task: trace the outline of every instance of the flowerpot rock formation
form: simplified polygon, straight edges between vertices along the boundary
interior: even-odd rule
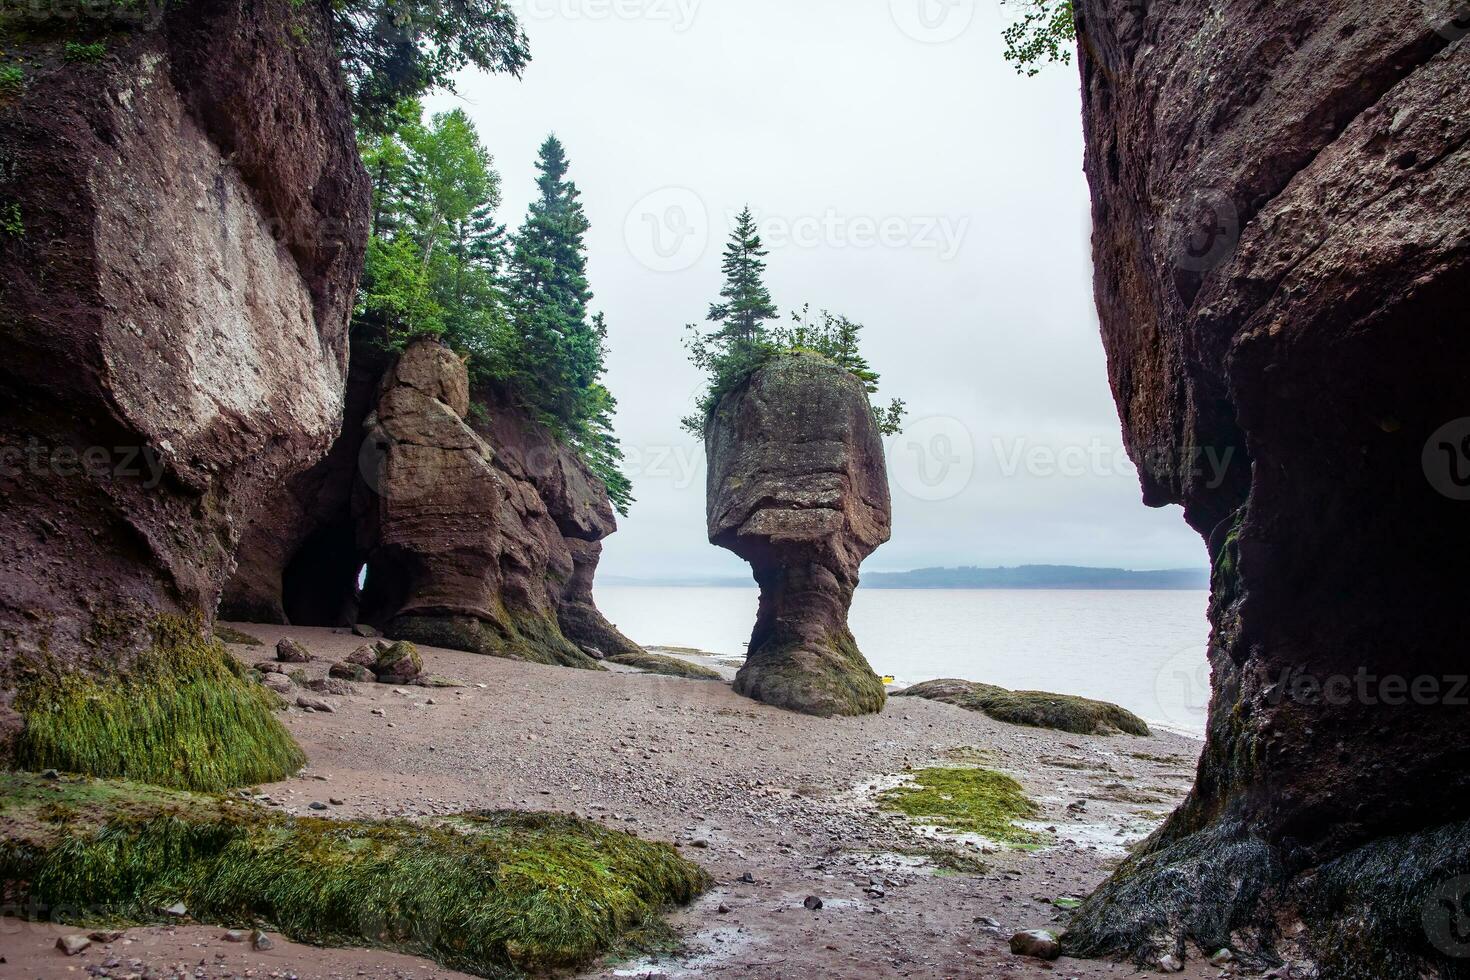
[[[862,561],[890,537],[890,500],[882,442],[865,390],[857,378],[823,358],[794,355],[774,359],[716,405],[706,430],[708,464],[707,511],[709,540],[749,561],[762,594],[746,663],[737,676],[736,691],[766,704],[820,716],[855,715],[880,712],[885,702],[885,689],[858,649],[846,622]]]

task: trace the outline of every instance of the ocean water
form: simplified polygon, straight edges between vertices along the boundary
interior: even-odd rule
[[[1073,694],[1118,703],[1154,724],[1188,734],[1203,734],[1209,694],[1207,592],[1200,591],[944,590],[866,590],[859,588],[849,620],[860,646],[875,670],[906,684],[943,677],[957,677],[1011,688]],[[758,593],[752,588],[607,587],[596,590],[600,609],[630,637],[646,645],[685,646],[723,654],[742,655],[754,621]]]

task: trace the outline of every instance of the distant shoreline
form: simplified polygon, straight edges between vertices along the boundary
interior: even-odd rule
[[[862,574],[862,588],[884,590],[1094,591],[1209,591],[1209,571],[1203,569],[1135,570],[1038,565],[1009,568],[933,568],[902,572],[872,572]],[[753,589],[756,585],[751,579],[732,577],[669,579],[641,579],[619,576],[605,576],[599,579],[599,585],[614,587],[699,588],[730,588]]]

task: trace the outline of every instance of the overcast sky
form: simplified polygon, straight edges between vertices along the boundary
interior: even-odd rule
[[[702,386],[680,343],[685,324],[702,320],[720,287],[719,254],[735,211],[749,201],[770,247],[768,285],[783,312],[810,303],[866,323],[865,353],[883,377],[882,398],[903,397],[911,409],[909,430],[889,441],[889,463],[894,495],[894,537],[864,567],[884,571],[935,565],[1053,563],[1151,568],[1203,566],[1206,552],[1177,509],[1147,510],[1123,451],[1091,297],[1090,235],[1076,72],[1060,65],[1030,79],[1019,77],[1002,58],[1006,10],[995,0],[517,0],[535,58],[523,81],[466,74],[458,94],[428,100],[435,111],[459,104],[471,113],[504,181],[503,220],[518,228],[533,191],[535,150],[551,130],[565,143],[592,227],[588,240],[594,307],[608,314],[611,348],[609,384],[620,403],[618,423],[639,503],[607,545],[604,574],[642,577],[745,574],[745,564],[705,541],[703,448],[678,428]]]

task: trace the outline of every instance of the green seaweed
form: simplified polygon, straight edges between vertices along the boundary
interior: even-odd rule
[[[916,685],[894,695],[901,697],[921,697],[978,712],[1005,723],[1056,730],[1083,735],[1111,735],[1119,732],[1144,738],[1151,734],[1147,724],[1139,717],[1115,704],[1073,696],[1031,691],[1012,691],[992,685],[953,679],[943,679]]]
[[[530,613],[516,615],[501,609],[496,620],[467,616],[404,616],[394,620],[387,632],[391,637],[420,644],[527,662],[599,671],[606,670],[600,664],[568,641],[553,621],[543,616]]]
[[[627,941],[657,933],[657,914],[668,905],[688,902],[708,885],[707,875],[666,844],[650,842],[565,815],[482,811],[425,823],[294,818],[239,799],[183,793],[127,783],[0,773],[0,879],[17,884],[19,906],[60,911],[74,923],[158,921],[161,909],[180,901],[194,920],[235,927],[259,923],[297,941],[328,945],[366,945],[431,957],[446,967],[494,978],[572,969]],[[70,815],[58,822],[57,806]]]
[[[0,98],[19,95],[24,90],[26,77],[24,69],[20,66],[15,64],[0,64]]]
[[[647,652],[633,653],[629,652],[608,656],[608,662],[630,667],[649,673],[689,679],[717,681],[723,680],[722,676],[715,670],[675,657]]]
[[[21,675],[14,707],[25,721],[14,747],[15,764],[22,769],[53,769],[95,776],[112,776],[177,788],[215,791],[283,779],[305,764],[305,756],[273,713],[279,700],[246,678],[243,670],[217,640],[204,638],[198,621],[163,616],[151,625],[151,646],[131,664],[115,674],[89,674],[63,669],[54,664],[30,665]]]
[[[1043,835],[1017,825],[1014,821],[1036,817],[1040,811],[1014,779],[994,770],[963,767],[939,767],[920,770],[912,774],[910,783],[881,793],[877,801],[883,809],[904,814],[924,825],[931,825],[948,832],[979,835],[997,843],[1024,846],[1041,844],[1045,839]]]
[[[255,647],[264,646],[263,641],[252,635],[228,626],[216,625],[214,632],[216,639],[227,644]]]

